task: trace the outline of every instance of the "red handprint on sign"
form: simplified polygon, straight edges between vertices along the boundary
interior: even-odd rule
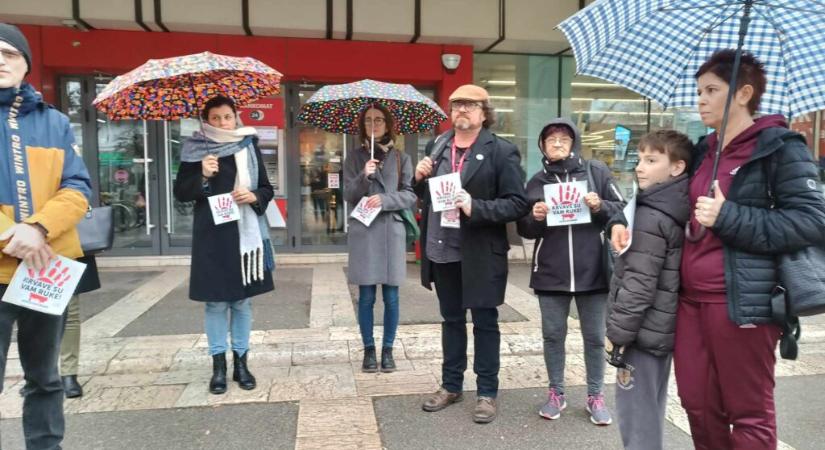
[[[45,268],[37,272],[30,268],[28,270],[28,274],[30,278],[33,278],[44,283],[61,287],[71,278],[68,267],[63,267],[62,262],[58,260],[51,268]]]
[[[224,196],[226,197],[221,197],[217,199],[217,204],[218,208],[222,210],[231,208],[232,204],[232,198],[228,196]]]
[[[451,181],[447,180],[442,180],[436,190],[436,195],[440,198],[452,200],[454,196],[456,188],[455,183]]]
[[[581,195],[578,189],[569,184],[563,187],[560,183],[558,190],[558,197],[552,197],[551,200],[554,206],[572,206],[580,203],[581,199]],[[572,212],[563,212],[561,216],[563,220],[571,220],[575,218],[575,214]]]

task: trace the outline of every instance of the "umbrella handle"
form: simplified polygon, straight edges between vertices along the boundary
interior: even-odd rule
[[[738,78],[738,72],[741,65],[741,57],[745,39],[751,19],[750,15],[752,5],[754,0],[745,0],[738,36],[738,40],[729,88],[723,114],[723,120],[720,128],[718,131],[718,138],[715,153],[712,173],[712,177],[708,191],[708,196],[713,198],[714,190],[714,185],[717,177],[719,162],[723,148],[726,131],[728,123],[730,108],[735,94],[737,90]]]
[[[705,236],[708,230],[704,226],[700,224],[699,228],[696,234],[693,233],[690,220],[685,224],[685,239],[691,243],[695,243],[701,241]]]

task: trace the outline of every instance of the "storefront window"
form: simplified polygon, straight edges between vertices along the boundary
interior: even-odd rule
[[[560,72],[560,58],[551,56],[492,54],[476,54],[474,58],[475,83],[488,90],[491,102],[497,113],[497,123],[491,128],[493,132],[517,145],[522,154],[522,164],[529,176],[541,169],[541,157],[536,144],[538,135],[545,124],[558,116],[559,107]]]
[[[577,124],[582,136],[582,157],[589,159],[595,159],[603,162],[612,170],[614,177],[626,196],[632,196],[635,166],[638,162],[638,143],[640,138],[652,128],[667,128],[673,125],[673,113],[664,111],[654,106],[645,98],[634,92],[617,85],[596,78],[581,76],[573,76],[570,82],[570,98],[563,105],[563,113]],[[574,65],[573,58],[564,58],[563,65]]]

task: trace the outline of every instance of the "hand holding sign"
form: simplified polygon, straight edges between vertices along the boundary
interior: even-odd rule
[[[238,205],[251,204],[257,202],[257,198],[255,194],[246,188],[238,187],[231,193],[234,200]]]
[[[544,221],[546,218],[549,211],[549,206],[544,202],[539,201],[534,204],[532,211],[533,216],[536,221]]]
[[[370,200],[374,197],[362,197],[362,198],[353,210],[350,216],[361,222],[366,226],[369,227],[373,221],[381,211],[381,206],[371,206]]]
[[[38,226],[24,223],[18,223],[13,226],[0,235],[0,241],[9,241],[3,250],[4,254],[23,260],[29,265],[39,270],[47,266],[49,262],[54,256],[52,249],[48,245],[44,234]]]

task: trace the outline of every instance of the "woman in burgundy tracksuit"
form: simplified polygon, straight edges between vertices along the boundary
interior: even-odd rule
[[[751,54],[744,52],[738,76],[738,88],[731,107],[714,197],[707,197],[718,133],[712,133],[697,145],[690,184],[690,202],[694,208],[690,223],[690,238],[686,240],[682,255],[680,304],[677,314],[674,360],[679,396],[689,418],[694,444],[697,449],[774,449],[777,445],[774,392],[775,347],[782,331],[771,322],[770,297],[777,280],[775,256],[825,241],[825,200],[817,186],[817,169],[801,136],[788,130],[782,115],[753,117],[766,84],[764,68]],[[696,73],[699,98],[698,109],[704,124],[717,130],[721,127],[725,102],[732,73],[734,50],[724,50],[714,54]]]
[[[775,349],[782,330],[773,323],[771,299],[778,280],[776,261],[778,255],[794,252],[808,246],[825,245],[825,197],[819,189],[817,168],[802,136],[789,130],[781,115],[754,116],[766,87],[765,68],[751,53],[743,52],[737,78],[737,89],[731,105],[713,196],[707,196],[711,181],[714,156],[718,136],[716,131],[699,141],[693,154],[689,194],[692,213],[681,259],[681,284],[675,334],[674,363],[679,396],[688,416],[695,448],[701,450],[750,450],[775,449],[777,445],[774,388]],[[698,109],[704,125],[720,130],[735,57],[734,50],[722,50],[713,54],[696,73],[699,100]],[[609,223],[613,245],[617,250],[627,246],[629,237],[623,216],[616,216]]]

